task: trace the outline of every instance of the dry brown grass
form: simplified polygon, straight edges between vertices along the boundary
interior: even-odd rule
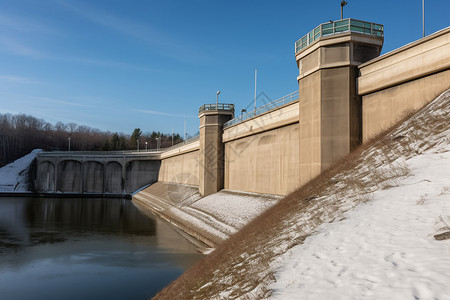
[[[413,117],[407,116],[396,125],[360,147],[304,186],[289,195],[254,220],[222,244],[213,252],[188,270],[175,281],[158,294],[155,299],[241,299],[260,299],[270,295],[268,284],[275,279],[271,267],[291,248],[300,244],[317,229],[320,224],[342,218],[342,213],[361,203],[368,201],[375,190],[398,185],[398,179],[410,175],[410,170],[406,160],[399,160],[400,157],[411,157],[426,150],[440,142],[440,134],[450,129],[449,114],[429,114],[426,109]],[[441,101],[444,103],[434,105],[434,110],[445,109],[450,101]],[[437,136],[429,143],[423,143],[424,137]]]

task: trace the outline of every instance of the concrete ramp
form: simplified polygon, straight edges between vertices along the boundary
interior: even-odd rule
[[[198,187],[171,183],[158,182],[139,192],[133,196],[133,202],[137,207],[145,212],[150,211],[207,245],[213,247],[222,242],[247,224],[257,216],[267,209],[271,207],[282,197],[274,195],[249,193],[235,191],[223,190],[219,192],[202,198],[198,191]]]
[[[161,182],[157,182],[143,190],[139,192],[136,196],[137,196],[149,199],[156,199],[165,203],[172,206],[189,205],[189,203],[194,202],[202,197],[199,193],[198,186],[187,185],[181,184]]]

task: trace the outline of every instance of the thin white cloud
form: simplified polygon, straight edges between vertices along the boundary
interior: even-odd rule
[[[19,76],[5,75],[0,75],[0,82],[14,83],[29,84],[36,84],[40,82],[29,78]]]
[[[159,55],[179,60],[192,61],[200,58],[204,60],[208,57],[204,52],[198,49],[193,49],[186,41],[182,41],[178,39],[171,38],[168,33],[162,31],[148,24],[141,24],[122,18],[118,17],[85,4],[81,5],[78,1],[76,6],[75,2],[63,1],[57,1],[55,2],[68,9],[74,13],[92,22],[119,33],[125,36],[145,43],[154,47],[159,54]],[[183,53],[179,53],[180,45],[183,45]]]
[[[39,33],[52,34],[57,32],[56,27],[51,27],[41,23],[34,20],[15,15],[14,16],[10,15],[0,14],[0,26],[4,29],[14,30],[14,31],[28,34],[33,33]]]
[[[47,102],[55,103],[69,106],[84,107],[91,107],[93,106],[81,103],[73,102],[62,100],[45,97],[34,97],[34,96],[29,98],[34,99]]]
[[[163,70],[155,69],[142,66],[138,66],[122,62],[101,60],[102,59],[67,56],[56,56],[46,55],[39,51],[33,48],[28,46],[21,42],[16,38],[12,38],[5,36],[0,36],[0,49],[14,55],[23,56],[35,59],[40,59],[58,61],[63,62],[76,63],[80,63],[89,65],[93,65],[111,68],[118,68],[154,72],[163,72]]]
[[[190,118],[194,118],[197,117],[192,115],[176,114],[163,112],[151,110],[132,109],[132,111],[133,111],[146,114],[157,115],[172,117],[177,117]]]
[[[166,34],[160,32],[154,28],[147,25],[144,25],[121,18],[112,15],[94,8],[94,6],[82,5],[78,2],[76,6],[74,2],[62,1],[58,1],[59,4],[80,16],[90,21],[130,37],[144,41],[155,45],[167,47],[175,46],[176,42],[169,39]]]
[[[47,57],[40,52],[24,44],[16,39],[11,38],[4,35],[0,37],[0,48],[6,51],[15,55],[24,56],[28,57],[42,59],[40,58],[45,58]]]
[[[135,65],[122,62],[110,61],[103,60],[92,58],[70,57],[54,57],[51,59],[62,61],[80,63],[91,65],[101,66],[105,67],[114,68],[118,68],[138,70],[143,71],[158,72],[162,72],[162,70],[140,66]]]

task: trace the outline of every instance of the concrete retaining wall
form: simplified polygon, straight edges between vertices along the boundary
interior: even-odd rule
[[[405,112],[416,111],[434,99],[444,91],[450,87],[450,27],[379,57],[359,66],[360,74],[358,81],[358,92],[362,97],[363,127],[363,141],[366,141],[381,132],[401,119]]]
[[[194,142],[165,152],[161,154],[161,167],[159,172],[158,181],[164,182],[177,183],[192,185],[199,185],[199,142],[198,140]]]
[[[297,188],[299,184],[299,132],[298,115],[299,111],[298,102],[293,102],[276,110],[238,124],[224,130],[223,139],[225,143],[225,189],[270,194],[285,195]]]

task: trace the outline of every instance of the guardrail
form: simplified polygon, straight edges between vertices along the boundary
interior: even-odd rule
[[[199,109],[199,114],[205,111],[216,110],[221,110],[232,111],[234,114],[234,104],[230,104],[221,103],[217,104],[206,104],[202,105]]]
[[[229,121],[224,124],[224,128],[228,127],[235,124],[239,123],[264,113],[268,111],[281,106],[285,104],[296,100],[299,99],[299,91],[295,91],[274,101],[264,105],[252,111],[246,113]]]
[[[112,156],[117,155],[146,155],[157,154],[174,149],[193,142],[199,140],[199,134],[192,137],[170,147],[157,149],[139,150],[140,151],[135,150],[113,151],[45,151],[39,153],[38,156],[56,156],[79,155],[87,155],[92,156],[99,155],[103,156],[108,155]]]
[[[38,156],[55,156],[78,155],[85,155],[94,156],[99,155],[103,156],[108,155],[114,156],[121,155],[142,155],[157,154],[161,152],[165,151],[165,149],[150,149],[146,150],[141,150],[137,151],[137,150],[115,151],[45,151],[39,153]]]
[[[172,150],[176,148],[178,148],[196,141],[199,140],[199,135],[197,135],[192,137],[188,139],[187,139],[184,141],[167,148],[164,148],[164,152]]]
[[[373,23],[359,20],[351,19],[346,19],[337,21],[325,23],[319,25],[304,36],[295,43],[295,54],[301,51],[317,41],[321,37],[323,37],[345,32],[355,32],[374,36],[379,37],[383,37],[384,26],[380,24]]]

